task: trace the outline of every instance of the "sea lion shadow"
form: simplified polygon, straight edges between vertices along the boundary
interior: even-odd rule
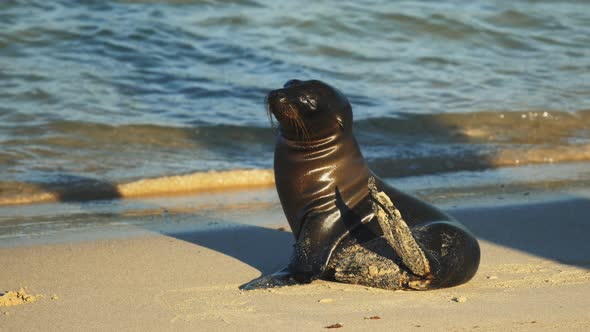
[[[268,275],[283,270],[289,263],[292,255],[295,238],[291,232],[282,228],[276,229],[253,225],[235,224],[228,220],[226,225],[225,221],[218,229],[208,231],[200,230],[189,232],[166,232],[165,235],[205,248],[209,249],[238,260],[258,270],[263,275]],[[336,204],[342,215],[347,216],[342,219],[346,228],[352,231],[360,222],[360,217],[346,205],[336,188]],[[357,241],[362,242],[363,232],[350,232]]]
[[[481,240],[488,241],[506,247],[564,264],[590,269],[590,242],[588,238],[590,231],[590,223],[586,219],[590,209],[590,202],[588,198],[573,197],[559,201],[508,205],[500,207],[496,206],[492,207],[457,209],[448,212],[459,220]]]
[[[210,249],[236,259],[258,270],[264,275],[276,272],[287,266],[292,250],[294,242],[294,238],[291,232],[283,230],[251,225],[239,225],[239,226],[209,231],[202,231],[175,233],[165,233],[167,235],[186,242]]]
[[[280,271],[288,265],[292,254],[295,241],[293,234],[289,230],[275,229],[252,225],[245,225],[241,224],[209,231],[200,230],[192,232],[165,233],[165,235],[202,247],[207,248],[236,259],[260,271],[263,276]],[[368,229],[355,227],[361,224],[361,218],[346,205],[337,187],[336,189],[336,205],[343,216],[342,220],[346,228],[350,231],[354,229],[356,231],[350,233],[352,238],[360,244],[373,236]]]

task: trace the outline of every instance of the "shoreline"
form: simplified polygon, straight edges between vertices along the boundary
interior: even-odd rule
[[[192,173],[131,180],[118,183],[100,179],[80,177],[73,182],[55,183],[0,182],[0,209],[41,204],[66,202],[75,203],[85,203],[100,200],[120,200],[172,197],[226,193],[230,195],[243,190],[261,190],[274,187],[274,171],[270,169],[235,169],[231,170],[218,170],[200,171]],[[411,187],[425,189],[424,183],[429,182],[426,187],[443,187],[445,192],[466,189],[478,192],[478,195],[489,195],[495,183],[500,180],[512,186],[529,187],[533,190],[553,188],[569,188],[575,186],[589,187],[590,179],[586,170],[590,165],[588,160],[574,160],[559,162],[547,159],[543,162],[534,162],[528,163],[518,160],[514,163],[481,165],[473,167],[455,167],[453,162],[447,161],[452,170],[447,169],[423,173],[418,170],[410,171],[403,176],[386,171],[393,167],[392,161],[386,162],[381,159],[376,167],[377,172],[384,180],[403,183]],[[418,166],[410,160],[408,164],[395,160],[396,167],[412,169]],[[469,185],[457,184],[457,180],[464,181]]]
[[[122,238],[95,239],[14,246],[0,249],[0,284],[3,292],[23,288],[30,294],[45,296],[39,301],[12,307],[0,307],[0,328],[8,330],[76,330],[80,329],[119,330],[220,330],[235,329],[319,331],[339,322],[344,330],[365,328],[403,331],[430,330],[541,331],[562,330],[581,331],[590,326],[590,299],[586,296],[590,291],[590,244],[585,238],[590,232],[590,196],[585,192],[579,195],[559,194],[550,199],[531,200],[527,203],[474,205],[457,202],[458,207],[447,210],[476,234],[482,248],[481,267],[472,281],[458,287],[424,292],[399,291],[395,292],[323,281],[271,290],[241,291],[239,286],[259,276],[282,268],[288,261],[293,240],[290,232],[279,229],[284,218],[280,210],[273,209],[265,216],[258,210],[244,211],[243,219],[271,220],[265,225],[243,225],[235,215],[227,217],[241,226],[170,232],[144,229],[144,233]],[[364,319],[377,316],[381,319]]]

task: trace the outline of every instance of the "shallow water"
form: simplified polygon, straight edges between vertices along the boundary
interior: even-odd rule
[[[265,113],[264,96],[291,78],[323,80],[341,89],[354,105],[357,137],[372,168],[385,178],[488,169],[503,166],[590,161],[590,46],[590,2],[525,1],[493,3],[486,1],[361,1],[292,2],[282,1],[13,1],[0,2],[0,197],[43,193],[54,188],[99,183],[112,184],[212,170],[271,169],[274,138]]]
[[[274,188],[268,187],[173,196],[168,195],[120,200],[65,201],[46,204],[27,204],[0,206],[0,248],[6,247],[112,238],[165,234],[182,234],[188,232],[206,232],[260,225],[269,228],[288,230],[289,228]],[[586,163],[570,163],[562,165],[545,164],[472,171],[465,171],[391,179],[385,181],[434,204],[457,218],[455,212],[476,207],[504,207],[509,211],[519,206],[545,211],[543,207],[535,204],[550,203],[565,201],[587,202],[590,198],[590,173]],[[570,210],[561,212],[567,216],[572,214]]]

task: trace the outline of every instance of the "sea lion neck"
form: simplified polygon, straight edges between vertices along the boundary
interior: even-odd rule
[[[277,145],[284,145],[285,147],[294,151],[306,152],[310,152],[324,149],[328,147],[331,147],[338,143],[338,141],[342,140],[344,133],[334,133],[334,134],[318,139],[309,141],[297,140],[293,140],[285,137],[281,135],[278,136],[277,141]]]
[[[296,238],[306,215],[331,215],[338,212],[336,202],[338,194],[346,206],[354,206],[368,194],[367,183],[370,172],[358,145],[352,133],[340,132],[324,139],[312,142],[295,142],[282,138],[277,138],[274,163],[276,188],[286,216]]]

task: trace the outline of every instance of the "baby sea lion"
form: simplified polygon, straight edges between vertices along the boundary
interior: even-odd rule
[[[279,121],[274,163],[276,187],[285,214],[296,240],[292,257],[288,267],[274,275],[259,277],[242,288],[251,289],[310,282],[317,278],[389,289],[409,289],[424,290],[459,285],[471,279],[479,267],[480,251],[476,238],[460,223],[436,208],[385,183],[370,171],[353,134],[352,108],[346,97],[338,90],[325,83],[315,80],[308,81],[290,80],[280,89],[271,91],[267,97],[268,111]]]

